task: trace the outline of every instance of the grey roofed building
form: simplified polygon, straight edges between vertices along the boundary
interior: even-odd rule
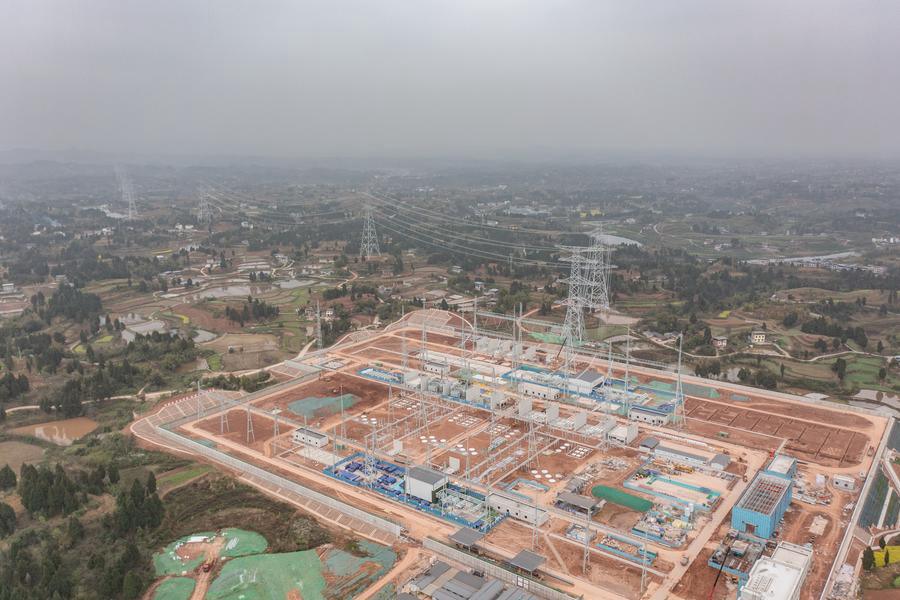
[[[654,437],[646,437],[639,445],[640,448],[646,448],[652,450],[656,448],[660,443],[658,439]]]
[[[584,495],[565,492],[560,492],[557,496],[557,501],[574,506],[585,511],[594,511],[601,502],[598,500]]]
[[[469,600],[494,600],[503,592],[504,586],[499,580],[493,579],[486,582]]]
[[[531,573],[535,571],[547,560],[542,556],[528,550],[522,550],[507,563],[514,567],[525,571]]]
[[[442,561],[438,561],[433,565],[424,573],[418,576],[414,581],[415,585],[420,589],[423,589],[435,581],[451,568],[448,564]]]
[[[455,544],[469,548],[473,546],[484,537],[484,533],[468,527],[462,527],[448,537]]]
[[[412,466],[408,472],[408,477],[420,481],[427,483],[431,485],[436,485],[445,479],[446,475],[430,469],[418,466]]]
[[[300,427],[295,431],[312,438],[319,439],[327,439],[327,436],[315,430],[304,427]]]
[[[508,588],[495,600],[537,600],[537,597],[529,592],[525,591],[520,588]]]
[[[665,446],[658,446],[656,450],[688,459],[693,461],[702,463],[706,462],[706,458],[700,455]]]
[[[479,590],[485,583],[485,578],[465,571],[459,571],[451,581],[454,581],[460,584],[471,588],[475,591]]]
[[[578,375],[574,379],[590,383],[596,382],[604,378],[602,374],[596,370],[588,369]]]

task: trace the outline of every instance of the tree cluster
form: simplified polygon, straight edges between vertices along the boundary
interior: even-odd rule
[[[825,317],[820,317],[804,322],[801,326],[801,330],[805,333],[825,336],[834,338],[838,338],[845,343],[849,339],[855,341],[860,347],[865,348],[868,343],[868,338],[863,327],[855,327],[849,326],[845,328],[838,323]]]
[[[46,517],[61,515],[67,515],[78,509],[82,502],[80,496],[79,486],[70,478],[61,465],[57,465],[52,469],[45,465],[36,466],[25,464],[21,468],[18,492],[24,506],[31,516],[39,515]]]
[[[152,530],[159,526],[164,515],[164,509],[156,491],[155,478],[151,471],[146,487],[138,478],[134,480],[129,491],[120,490],[116,498],[116,510],[113,516],[113,521],[116,532],[120,535],[125,535],[140,529]]]
[[[248,299],[248,302],[244,303],[241,308],[226,307],[225,312],[226,317],[242,326],[247,322],[252,321],[265,321],[277,317],[280,309],[276,306],[257,299]]]
[[[84,293],[69,284],[63,283],[55,290],[48,303],[44,319],[49,323],[55,316],[61,316],[79,323],[87,321],[98,316],[103,308],[99,296],[89,293]]]

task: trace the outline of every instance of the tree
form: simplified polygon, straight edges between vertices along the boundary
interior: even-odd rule
[[[0,490],[8,490],[16,487],[17,483],[17,479],[15,473],[7,463],[0,471]]]
[[[106,473],[110,483],[114,485],[119,482],[119,473],[118,468],[115,462],[110,462],[106,469]]]
[[[846,374],[847,364],[846,360],[842,358],[837,358],[832,366],[832,371],[835,372],[840,380],[843,381]]]
[[[133,600],[139,597],[143,589],[143,582],[140,576],[134,571],[129,571],[124,577],[122,589],[122,597],[128,600]]]
[[[12,507],[6,503],[0,502],[0,538],[3,538],[13,533],[16,528],[16,516]]]
[[[880,380],[884,381],[887,375],[887,371],[885,367],[881,367],[879,370],[878,375],[879,380]]]
[[[84,528],[79,519],[75,516],[71,516],[68,521],[67,528],[67,536],[71,547],[78,543],[84,535]]]
[[[157,487],[156,482],[155,474],[151,471],[148,476],[146,484],[146,489],[148,494],[152,494],[156,492]]]
[[[878,542],[880,549],[884,549],[886,545],[885,537],[883,535],[879,537]]]
[[[884,548],[883,565],[885,566],[889,565],[891,561],[890,560],[890,556],[889,549],[890,548],[886,547]]]
[[[871,547],[867,547],[863,550],[862,561],[862,565],[863,569],[867,571],[871,571],[875,565],[874,553]]]

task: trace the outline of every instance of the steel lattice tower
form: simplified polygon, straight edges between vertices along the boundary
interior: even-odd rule
[[[120,166],[116,166],[116,174],[120,188],[123,202],[127,204],[127,220],[131,221],[137,218],[137,212],[133,185],[124,168]]]
[[[588,249],[584,252],[585,260],[584,278],[585,288],[584,298],[586,307],[592,310],[608,311],[610,306],[609,295],[609,275],[611,266],[609,246],[604,243],[602,229],[599,228],[590,233],[591,243]]]
[[[570,276],[563,281],[568,284],[569,288],[568,298],[566,302],[567,310],[562,332],[564,345],[571,347],[579,345],[584,336],[584,321],[583,310],[585,306],[585,281],[583,275],[584,257],[581,252],[581,248],[566,247],[562,248],[572,253],[566,260],[571,262]]]
[[[569,285],[569,295],[567,301],[567,311],[563,329],[564,344],[568,347],[574,347],[580,344],[584,337],[584,310],[608,310],[610,305],[609,300],[609,288],[610,254],[608,246],[603,243],[601,230],[596,230],[590,234],[592,244],[587,247],[561,247],[562,250],[570,253],[569,257],[562,259],[571,262],[570,276],[563,281]]]
[[[212,215],[210,209],[208,196],[206,193],[202,193],[199,201],[198,218],[198,223],[202,226],[208,227],[211,223],[212,219]]]
[[[365,208],[363,229],[360,247],[360,257],[367,259],[377,256],[380,256],[380,252],[377,234],[373,215],[371,207],[367,206]]]

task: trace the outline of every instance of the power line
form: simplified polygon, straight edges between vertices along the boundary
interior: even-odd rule
[[[463,219],[448,216],[445,214],[410,204],[401,200],[385,195],[385,198],[380,198],[368,192],[361,192],[362,194],[378,201],[387,206],[393,206],[397,203],[410,212],[429,215],[431,218],[448,223],[454,223],[468,227],[477,227],[483,229],[495,229],[499,231],[518,233],[531,233],[537,235],[548,235],[548,232],[537,229],[530,229],[523,227],[501,227],[498,225],[489,225],[482,223],[476,223]],[[583,232],[575,231],[568,231],[556,230],[557,233],[561,233],[578,234]],[[540,246],[537,248],[546,249],[552,249],[552,246]]]
[[[120,165],[116,165],[115,170],[116,176],[119,184],[123,201],[127,204],[127,220],[131,221],[137,218],[137,213],[134,188],[131,180],[124,168]]]
[[[392,203],[400,204],[409,211],[417,211],[431,214],[438,218],[448,221],[455,221],[461,224],[469,226],[473,226],[510,232],[511,231],[547,235],[548,231],[517,227],[518,228],[514,229],[507,227],[496,226],[484,224],[475,224],[463,219],[454,218],[425,208],[415,206],[393,197],[383,194],[385,198],[380,198],[368,192],[361,192],[362,194],[386,204],[386,197]],[[576,234],[582,232],[572,232],[560,230],[553,230],[558,233],[572,233]]]
[[[516,264],[554,268],[565,268],[563,264],[556,262],[542,261],[519,258],[487,251],[475,250],[466,246],[460,246],[437,237],[429,239],[420,237],[409,232],[398,229],[382,221],[380,226],[402,237],[437,248],[459,254],[466,255],[483,260],[489,260],[497,262],[509,261]],[[435,238],[443,243],[435,243]]]
[[[453,232],[456,236],[468,239],[474,242],[504,248],[509,248],[525,250],[544,251],[556,251],[556,246],[538,246],[527,244],[513,242],[499,241],[472,235],[467,233]],[[433,227],[445,234],[446,229],[440,231],[440,225],[429,225],[422,221],[413,221],[412,218],[401,212],[396,212],[394,218],[403,219],[406,226],[414,228],[426,229],[426,233],[431,236],[434,232],[426,228]]]

